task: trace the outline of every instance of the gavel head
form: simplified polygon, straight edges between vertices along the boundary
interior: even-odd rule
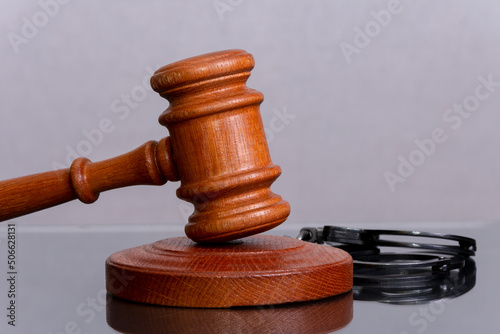
[[[280,167],[272,163],[258,106],[263,102],[263,94],[245,86],[254,64],[252,55],[242,50],[229,50],[202,55],[177,62],[158,69],[151,79],[152,88],[171,103],[159,119],[160,123],[168,128],[171,140],[173,155],[181,183],[176,196],[193,204],[194,210],[185,229],[186,235],[192,240],[202,243],[212,243],[228,241],[259,233],[271,229],[285,221],[290,212],[289,204],[269,189],[271,185],[281,173]]]

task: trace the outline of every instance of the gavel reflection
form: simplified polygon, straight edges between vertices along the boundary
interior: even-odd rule
[[[161,185],[168,181],[182,181],[176,196],[193,204],[194,210],[185,229],[186,235],[195,242],[210,243],[228,241],[263,232],[280,224],[288,217],[290,210],[289,204],[269,189],[271,185],[281,173],[281,169],[271,161],[259,109],[263,96],[260,92],[247,88],[246,82],[254,65],[253,55],[241,50],[228,50],[195,57],[168,65],[156,71],[151,80],[152,88],[171,103],[159,119],[160,123],[168,128],[170,137],[157,142],[151,141],[131,152],[105,161],[93,163],[85,158],[77,158],[69,169],[53,171],[0,182],[0,221],[9,219],[51,207],[77,198],[85,203],[92,203],[98,199],[100,192],[116,188],[134,185]]]
[[[118,332],[134,334],[202,333],[212,334],[235,333],[278,333],[297,334],[308,333],[312,334],[329,333],[345,328],[353,319],[353,296],[352,291],[344,294],[314,302],[256,307],[246,307],[227,309],[210,309],[159,307],[129,302],[108,295],[106,315],[108,325]]]

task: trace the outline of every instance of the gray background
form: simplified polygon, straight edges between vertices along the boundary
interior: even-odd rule
[[[291,224],[361,222],[496,220],[500,218],[498,164],[500,87],[496,87],[466,118],[446,111],[456,105],[472,101],[481,76],[500,83],[498,64],[500,57],[500,4],[495,1],[401,1],[396,13],[380,25],[373,14],[392,7],[391,1],[174,1],[73,1],[48,7],[49,17],[37,1],[3,1],[0,6],[0,86],[1,102],[0,125],[0,180],[53,169],[54,162],[65,166],[68,149],[77,150],[87,140],[83,132],[98,128],[102,119],[110,119],[114,129],[84,153],[90,160],[97,161],[126,152],[151,139],[160,139],[168,133],[156,121],[168,103],[153,92],[142,88],[144,79],[149,80],[150,70],[187,57],[218,50],[240,48],[253,54],[257,63],[248,84],[266,95],[261,109],[273,160],[284,172],[272,188],[292,204]],[[175,197],[176,183],[161,187],[137,187],[105,193],[92,207],[76,202],[17,219],[24,224],[102,223],[117,224],[183,224],[191,208]],[[400,158],[409,159],[418,147],[414,142],[430,138],[437,127],[445,137],[411,174],[391,190],[384,174],[398,172]],[[131,105],[116,113],[122,95],[134,95]],[[347,58],[341,48],[358,43],[358,51]],[[373,36],[363,42],[358,31],[366,29]],[[290,116],[279,124],[276,114],[286,112]],[[34,23],[40,25],[34,31],[26,27]],[[444,120],[446,116],[455,118],[453,122]]]

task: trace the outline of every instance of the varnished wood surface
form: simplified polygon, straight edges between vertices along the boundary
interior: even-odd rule
[[[120,333],[135,334],[196,334],[200,333],[209,334],[224,334],[247,333],[270,334],[274,333],[285,334],[326,334],[342,329],[350,323],[353,317],[353,298],[352,291],[338,296],[311,302],[253,307],[246,307],[226,309],[211,309],[160,307],[130,302],[107,295],[106,316],[108,325]]]
[[[141,184],[162,185],[168,180],[181,180],[181,185],[177,192],[178,197],[194,204],[194,210],[185,229],[186,235],[193,240],[202,243],[214,243],[241,238],[268,230],[284,222],[290,213],[290,205],[269,188],[281,173],[280,167],[272,163],[258,106],[263,100],[263,94],[247,87],[246,82],[254,65],[253,55],[241,50],[228,50],[203,55],[183,60],[163,67],[156,71],[151,80],[152,87],[171,103],[158,120],[168,128],[171,137],[158,143],[151,141],[126,155],[93,164],[87,158],[78,158],[72,164],[70,169],[43,173],[0,182],[0,220],[6,220],[53,206],[78,198],[85,203],[91,203],[97,200],[100,192],[116,188]]]
[[[168,128],[171,138],[173,156],[181,182],[177,195],[195,206],[185,230],[187,237],[165,239],[155,243],[117,252],[106,260],[106,287],[108,292],[117,297],[137,302],[160,305],[207,308],[224,308],[238,306],[263,305],[315,300],[347,292],[352,288],[352,259],[349,254],[335,248],[303,242],[292,238],[253,235],[272,228],[284,222],[290,212],[289,204],[269,189],[281,172],[280,167],[272,163],[259,110],[263,97],[261,93],[247,87],[246,82],[254,65],[254,58],[243,50],[228,50],[190,58],[160,68],[151,78],[152,88],[171,103],[160,117],[160,123]]]
[[[271,184],[281,175],[281,168],[271,161],[259,107],[263,100],[262,93],[245,86],[254,65],[253,56],[242,50],[226,50],[186,59],[163,67],[156,71],[151,80],[152,88],[171,103],[158,120],[167,128],[171,136],[159,142],[152,141],[127,154],[94,164],[85,158],[77,158],[68,170],[54,171],[0,182],[0,220],[5,220],[52,206],[77,198],[86,203],[95,202],[102,191],[138,184],[162,185],[168,180],[181,180],[177,196],[193,204],[194,210],[185,229],[187,237],[167,239],[152,244],[121,251],[110,256],[106,262],[106,288],[109,293],[128,300],[161,305],[210,308],[276,304],[320,299],[349,291],[352,286],[352,258],[342,250],[283,237],[253,236],[283,223],[291,212],[289,204],[270,190]]]
[[[185,228],[186,236],[198,242],[218,242],[232,240],[266,231],[284,222],[290,212],[289,204],[269,189],[271,185],[281,173],[280,167],[272,163],[265,135],[259,107],[263,99],[262,93],[247,87],[246,82],[254,65],[254,57],[244,50],[227,50],[189,58],[163,67],[157,70],[150,81],[153,89],[170,102],[168,109],[159,117],[160,123],[167,127],[172,139],[172,149],[182,184],[177,192],[178,197],[192,203],[196,207]]]
[[[169,138],[164,138],[160,142],[150,141],[130,152],[108,160],[93,163],[85,158],[79,158],[74,161],[69,169],[59,170],[16,178],[0,182],[0,221],[6,220],[55,206],[77,198],[86,203],[91,203],[97,200],[101,192],[112,189],[135,185],[161,185],[169,180],[173,181],[178,180],[177,172],[171,160],[171,147]]]
[[[117,297],[143,303],[173,306],[215,308],[239,306],[277,304],[301,301],[315,300],[347,292],[352,288],[352,259],[349,254],[339,249],[328,246],[309,243],[286,237],[258,235],[227,243],[209,246],[197,244],[185,237],[165,239],[155,243],[117,252],[109,257],[106,262],[107,291]],[[117,281],[118,275],[128,278],[124,284]]]

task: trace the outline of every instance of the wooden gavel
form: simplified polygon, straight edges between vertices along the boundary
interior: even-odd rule
[[[108,257],[105,265],[106,291],[113,296],[131,301],[158,305],[211,308],[275,304],[321,299],[349,291],[352,287],[352,257],[344,251],[287,237],[267,235],[253,235],[270,229],[285,221],[290,211],[289,204],[269,189],[281,172],[280,167],[272,163],[259,110],[264,95],[247,87],[246,82],[254,65],[254,58],[243,50],[229,50],[194,57],[165,66],[156,71],[151,80],[152,88],[171,103],[158,120],[169,129],[170,137],[157,142],[151,141],[131,152],[105,161],[94,163],[85,158],[75,159],[70,168],[0,182],[0,221],[47,208],[77,198],[86,203],[95,202],[102,191],[126,186],[142,184],[162,185],[167,181],[182,181],[176,196],[194,204],[194,210],[185,229],[187,237],[173,237],[116,252]]]
[[[77,158],[69,169],[59,170],[17,178],[0,182],[0,221],[6,220],[57,205],[77,198],[85,203],[95,202],[102,191],[133,185],[161,185],[169,181],[182,181],[176,196],[193,204],[194,210],[185,229],[186,235],[195,242],[212,243],[233,240],[266,231],[284,222],[290,213],[289,204],[269,189],[281,172],[280,167],[272,163],[259,110],[264,97],[260,92],[247,88],[246,83],[254,64],[252,55],[242,50],[228,50],[186,59],[163,67],[156,71],[151,80],[152,88],[171,103],[168,108],[159,118],[160,123],[168,128],[170,136],[157,142],[151,141],[128,153],[105,161],[93,163],[85,158]]]

